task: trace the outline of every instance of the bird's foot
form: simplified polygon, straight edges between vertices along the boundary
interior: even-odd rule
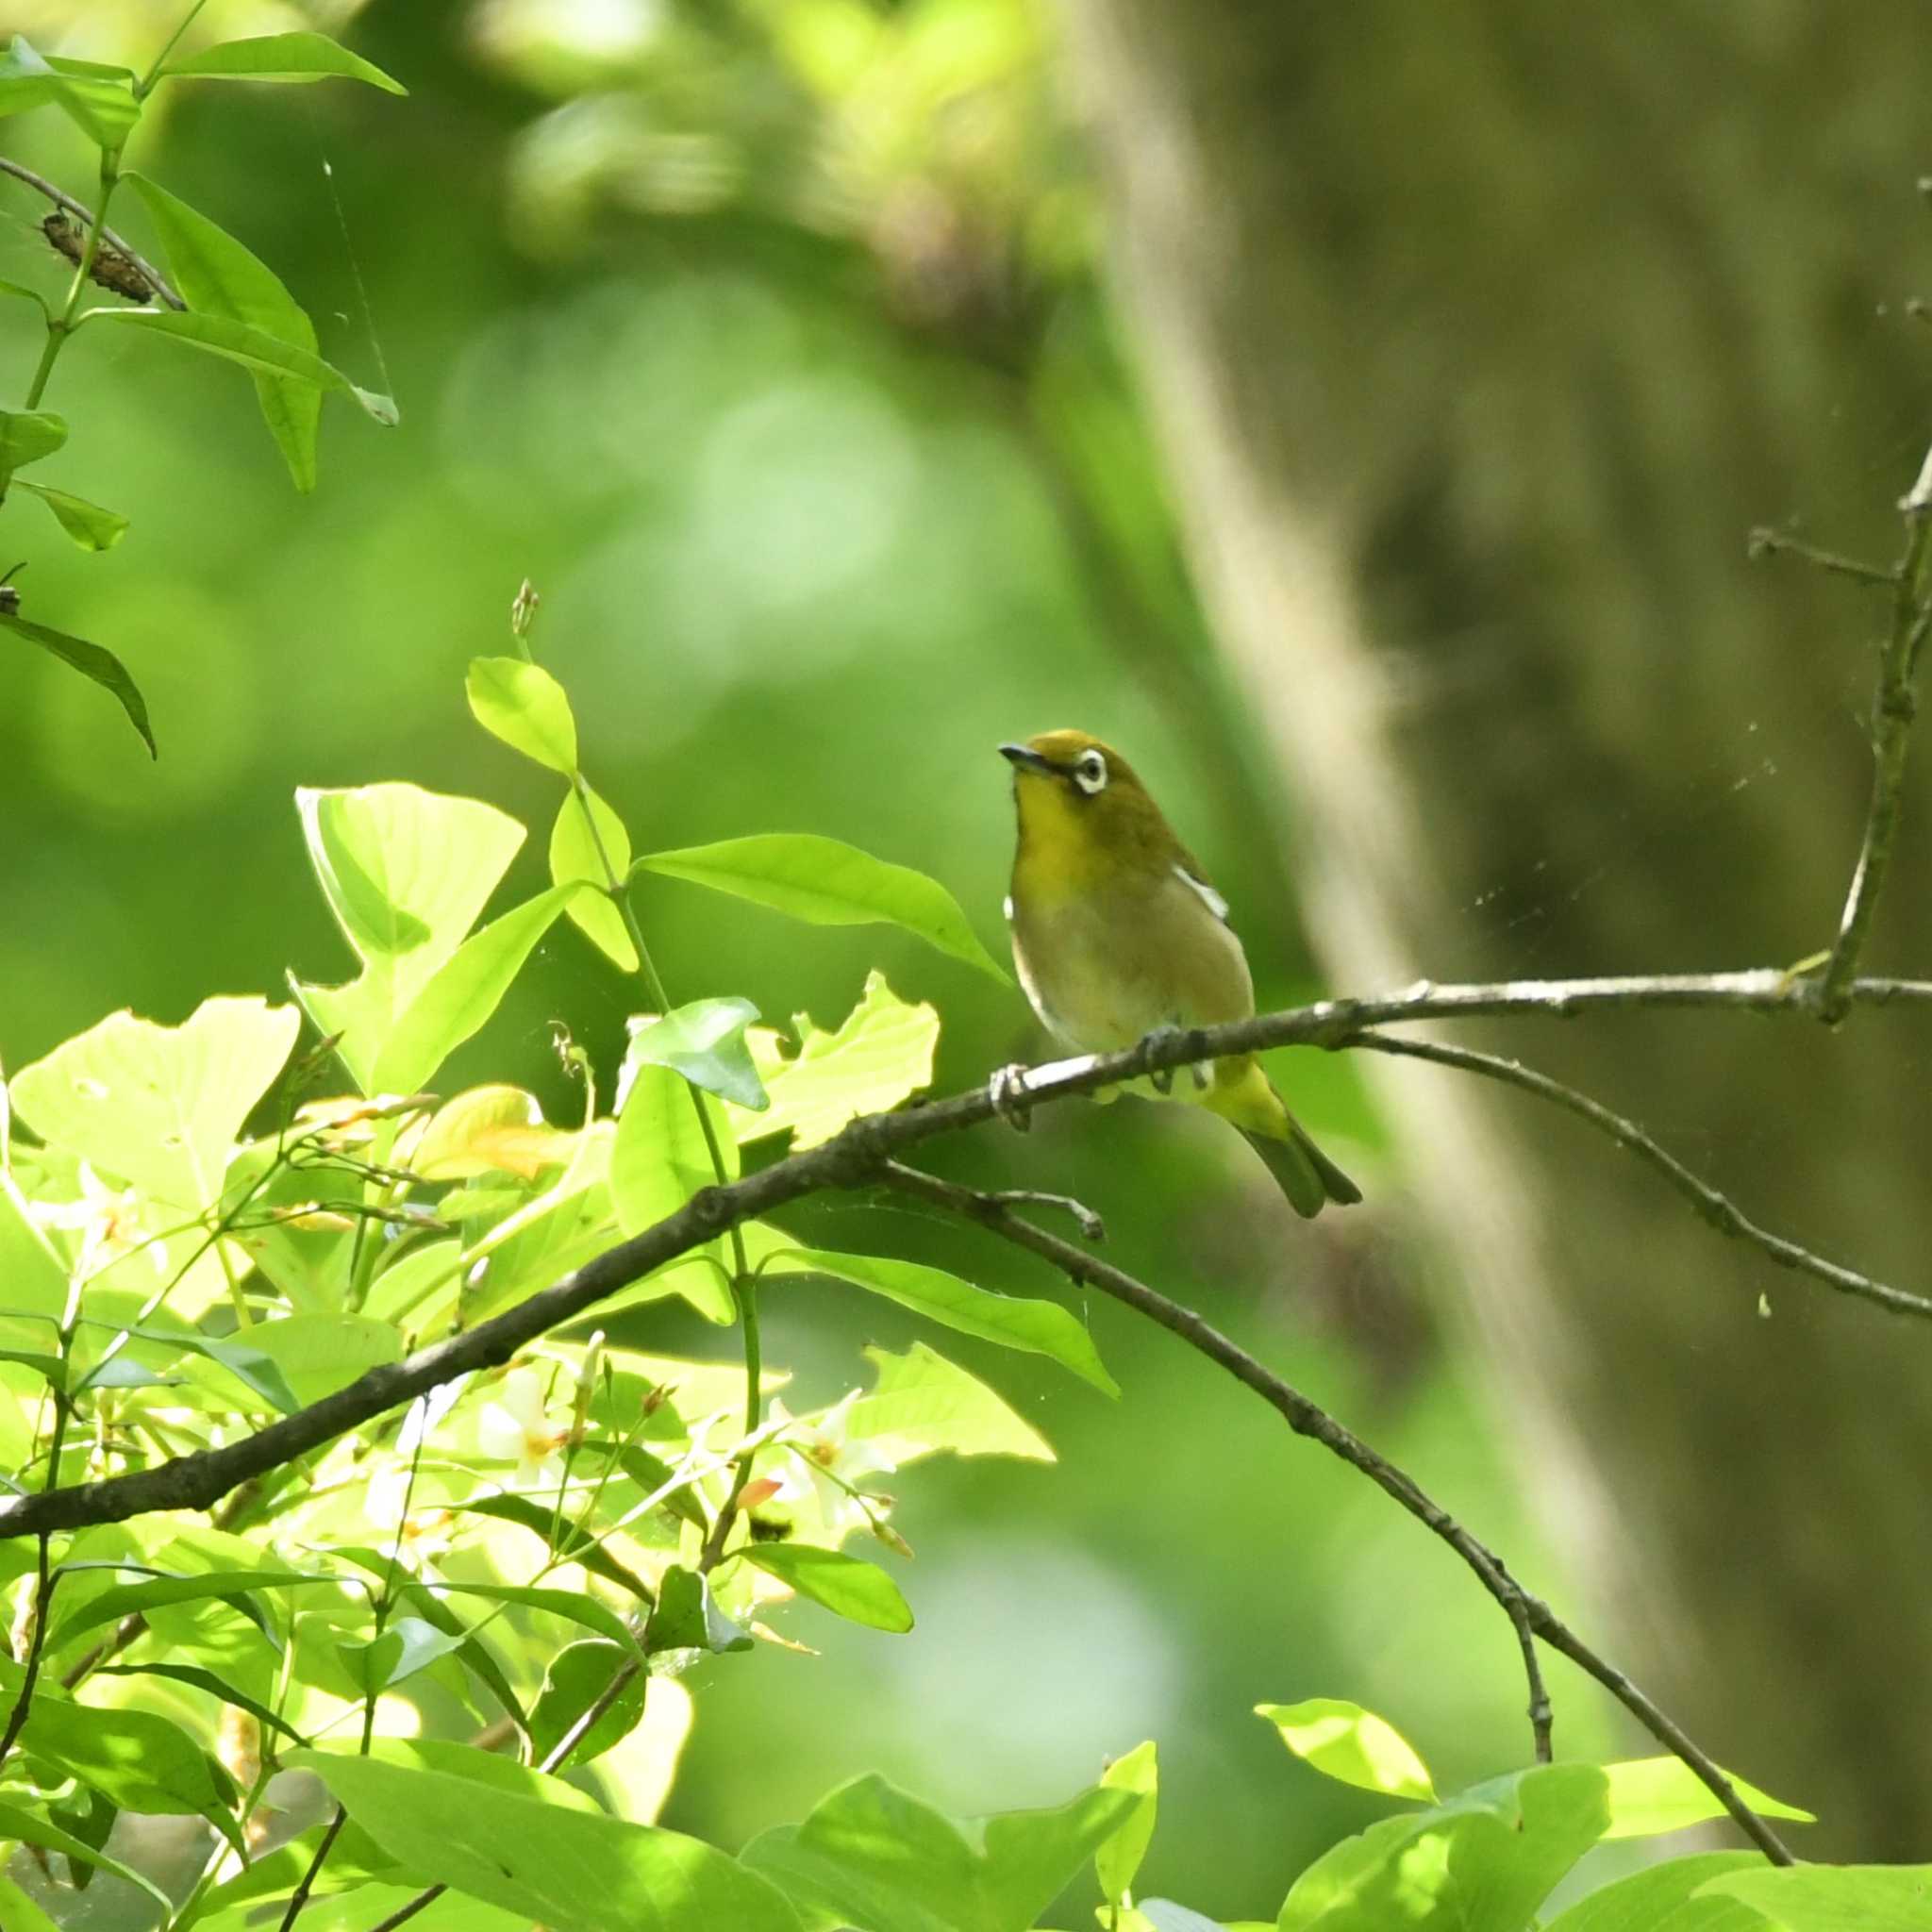
[[[1025,1078],[1028,1070],[1024,1063],[1014,1062],[995,1070],[988,1083],[989,1101],[994,1112],[1017,1131],[1031,1131],[1030,1103],[1026,1094]]]
[[[1173,1090],[1175,1069],[1169,1067],[1150,1071],[1146,1076],[1156,1092],[1163,1096],[1169,1095]],[[1141,1046],[1172,1039],[1183,1030],[1177,1023],[1168,1022],[1151,1029],[1142,1039]],[[1194,1063],[1188,1068],[1197,1091],[1205,1091],[1210,1084],[1211,1074],[1206,1064]]]

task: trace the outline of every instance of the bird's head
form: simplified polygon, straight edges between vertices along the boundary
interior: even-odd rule
[[[1016,808],[1022,844],[1062,848],[1067,856],[1107,854],[1127,862],[1164,858],[1174,838],[1134,770],[1118,752],[1085,731],[1062,728],[998,747],[1013,767]]]

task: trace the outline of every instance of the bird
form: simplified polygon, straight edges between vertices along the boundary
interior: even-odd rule
[[[1035,1014],[1054,1038],[1081,1054],[1124,1051],[1150,1035],[1239,1020],[1255,1011],[1252,979],[1242,944],[1228,923],[1228,908],[1125,758],[1090,733],[1061,728],[997,747],[1012,767],[1018,837],[1007,912],[1017,974]],[[1237,1126],[1262,1159],[1297,1214],[1311,1219],[1324,1205],[1359,1203],[1360,1190],[1297,1123],[1252,1053],[1192,1068],[1195,1101]]]

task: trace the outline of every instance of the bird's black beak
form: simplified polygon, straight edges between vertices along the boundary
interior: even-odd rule
[[[1009,742],[999,745],[998,750],[1017,770],[1051,774],[1055,768],[1046,758],[1024,744]]]

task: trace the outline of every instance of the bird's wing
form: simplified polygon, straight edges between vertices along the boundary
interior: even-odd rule
[[[1203,875],[1196,862],[1184,852],[1174,867],[1174,875],[1191,890],[1222,924],[1227,924],[1229,909],[1226,900]]]

